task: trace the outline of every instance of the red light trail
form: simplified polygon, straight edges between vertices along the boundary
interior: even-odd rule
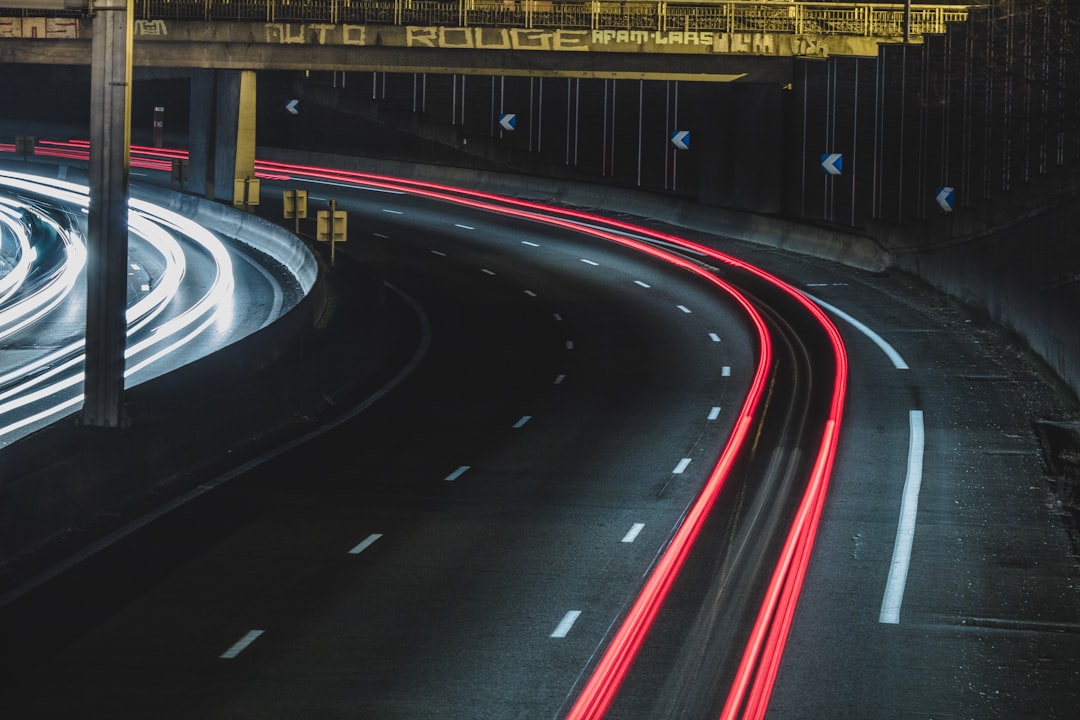
[[[793,297],[823,328],[833,348],[835,373],[831,402],[811,474],[766,591],[719,719],[724,720],[764,718],[806,573],[825,501],[839,437],[847,380],[847,355],[838,330],[825,313],[799,291],[768,272],[712,248],[665,233],[584,212],[432,183],[355,172],[256,160],[256,176],[268,180],[311,178],[399,191],[585,233],[660,258],[702,278],[730,296],[746,312],[758,334],[760,352],[751,387],[741,407],[734,429],[705,485],[622,621],[568,714],[566,720],[598,720],[606,714],[694,544],[753,425],[764,394],[772,356],[771,342],[765,324],[757,310],[737,289],[684,257],[618,233],[628,233],[667,243],[755,275]],[[186,151],[132,146],[132,166],[169,171],[173,160],[187,158]],[[90,145],[86,141],[41,142],[37,154],[86,161]],[[606,226],[614,231],[582,226],[582,222]]]

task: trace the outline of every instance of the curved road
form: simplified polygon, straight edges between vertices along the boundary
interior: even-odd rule
[[[754,342],[744,319],[706,285],[624,250],[570,235],[386,194],[356,202],[333,190],[354,214],[348,252],[389,279],[416,365],[405,381],[354,420],[158,520],[2,612],[5,701],[16,717],[371,717],[550,718],[565,714],[607,637],[690,502],[731,428],[754,361]],[[1015,432],[1029,415],[1054,400],[989,330],[904,278],[883,278],[761,249],[741,248],[748,257],[792,279],[827,303],[854,308],[893,341],[904,368],[838,314],[851,352],[853,392],[824,524],[769,709],[774,717],[1015,717],[1034,704],[1047,717],[1065,717],[1076,691],[1069,671],[1054,673],[1037,660],[1074,654],[1077,601],[1062,530],[1048,515],[1030,436]],[[909,495],[916,417],[922,418],[924,463],[917,530],[897,619],[882,621],[901,498]],[[640,684],[631,676],[612,717],[657,717],[654,698],[675,692],[682,676]],[[723,623],[679,591],[673,597],[691,622]],[[1020,675],[1004,670],[1028,658],[1034,666]],[[985,401],[988,386],[1002,403]]]

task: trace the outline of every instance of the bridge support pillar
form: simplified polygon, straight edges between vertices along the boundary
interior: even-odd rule
[[[189,166],[185,190],[218,200],[233,201],[234,180],[253,176],[256,132],[256,74],[252,71],[218,70],[192,70],[189,129]]]
[[[127,424],[123,401],[126,339],[130,118],[133,34],[132,30],[133,6],[128,0],[95,0],[92,48],[88,234],[87,239],[87,284],[84,397],[81,421],[84,426],[115,428]]]

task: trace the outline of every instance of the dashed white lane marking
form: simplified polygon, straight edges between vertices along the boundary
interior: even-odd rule
[[[911,410],[909,417],[910,430],[909,443],[908,464],[893,555],[878,621],[885,624],[898,624],[900,611],[909,567],[917,514],[918,499],[921,485],[925,436],[922,410]]]
[[[644,527],[644,523],[634,523],[621,540],[622,543],[633,543],[636,539]]]
[[[447,257],[446,253],[436,250],[431,250],[431,253],[441,257]]]
[[[349,550],[349,554],[360,554],[382,537],[382,533],[373,533],[358,544]]]
[[[459,478],[472,467],[468,465],[463,465],[458,468],[443,479],[450,482],[451,482]]]
[[[465,224],[455,223],[455,227],[466,230],[475,230],[475,227],[466,225]]]
[[[644,288],[650,288],[651,286],[645,282],[638,280],[633,281],[638,285]]]
[[[525,290],[524,292],[527,296],[532,297],[537,297],[537,293],[533,291],[529,290]]]
[[[561,321],[563,320],[562,315],[558,313],[553,313],[553,318],[557,321]]]
[[[565,345],[566,349],[570,350],[574,348],[574,341],[570,340],[567,340]]]
[[[518,429],[524,426],[532,417],[531,415],[524,415],[512,426],[514,429]]]
[[[731,374],[731,367],[729,366],[723,366],[722,369],[722,377],[729,377]]]
[[[541,247],[540,244],[534,242],[528,241],[521,241],[522,244],[527,246],[534,247]]]
[[[693,313],[692,312],[689,308],[684,305],[678,305],[677,308],[684,313],[689,314]]]
[[[497,274],[495,272],[491,270],[486,268],[482,268],[481,271],[482,272],[488,275],[493,276]]]
[[[150,290],[150,285],[145,283],[141,285],[141,291],[144,292],[149,292]]]
[[[601,264],[599,263],[586,258],[581,258],[580,261],[586,264],[593,266],[598,266]]]
[[[227,650],[219,656],[222,659],[234,659],[265,631],[257,629],[248,632],[239,640]]]
[[[565,380],[566,376],[565,374],[560,374],[555,377],[553,385],[554,384],[560,384]]]
[[[385,213],[400,215],[404,214],[404,212],[402,211],[384,208],[381,210]]]
[[[719,415],[720,415],[721,409],[718,405],[711,408],[707,418],[710,421],[718,419]]]
[[[139,265],[135,263],[131,263],[130,265],[131,269],[135,270],[137,271],[141,269]]]
[[[721,342],[721,338],[720,337],[717,333],[709,333],[709,336],[712,341],[717,343]]]
[[[570,610],[566,614],[550,635],[551,638],[565,638],[568,634],[576,621],[581,616],[581,611],[577,610]]]
[[[682,458],[673,470],[671,474],[682,474],[686,469],[691,462],[691,458]]]
[[[373,232],[372,235],[375,237],[382,239],[389,239],[389,235],[377,232]]]

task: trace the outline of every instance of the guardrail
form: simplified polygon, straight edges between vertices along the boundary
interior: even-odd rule
[[[780,33],[800,35],[848,35],[871,37],[898,37],[904,34],[904,5],[900,3],[849,3],[724,0],[649,0],[562,2],[554,0],[134,0],[136,20],[158,20],[282,22],[405,26],[550,28],[604,30],[713,31],[732,33]],[[969,4],[912,5],[909,26],[912,37],[944,32],[947,23],[966,20]],[[71,15],[63,12],[0,10],[0,14],[33,15]]]

